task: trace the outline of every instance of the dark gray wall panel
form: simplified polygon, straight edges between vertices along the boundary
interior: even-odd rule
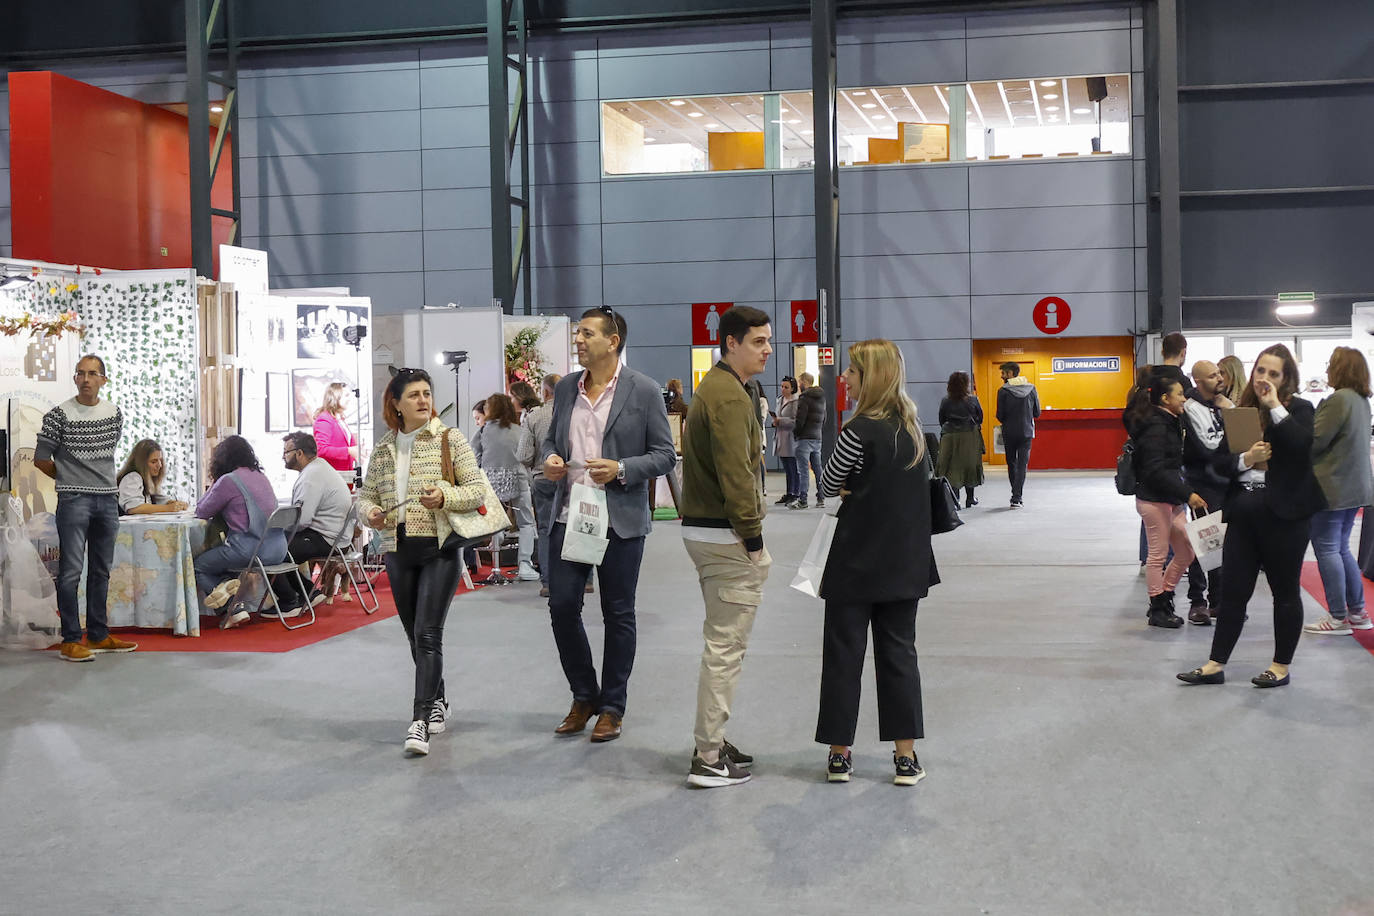
[[[1107,293],[1076,293],[1063,296],[1071,311],[1070,325],[1063,334],[1070,336],[1121,336],[1137,326],[1133,291]],[[1014,296],[973,296],[972,301],[972,325],[975,338],[1021,337],[1038,338],[1043,336],[1031,319],[1034,306],[1042,296],[1038,292]]]
[[[938,407],[946,392],[946,381],[933,382],[909,383],[906,387],[908,395],[917,405],[918,415],[923,429],[933,432],[938,431]],[[963,369],[968,370],[966,365]]]
[[[684,380],[684,387],[690,389],[691,369],[691,358],[690,349],[682,345],[657,347],[651,346],[638,347],[631,343],[626,350],[626,358],[630,367],[646,374],[664,387],[668,379],[677,378]]]
[[[445,229],[463,229],[491,227],[491,199],[489,191],[485,188],[450,190],[428,190],[423,192],[423,226],[424,230]]]
[[[917,17],[847,17],[837,22],[837,46],[842,49],[846,46],[868,46],[890,42],[899,42],[946,39],[961,39],[965,37],[966,27],[966,18],[962,16],[921,16]],[[791,39],[809,45],[809,32]]]
[[[811,217],[814,211],[814,186],[811,173],[808,169],[789,173],[778,173],[771,176],[773,192],[773,213],[779,217],[788,216]],[[842,196],[845,191],[842,184]]]
[[[709,176],[698,177],[606,180],[601,186],[604,222],[635,222],[680,219],[723,219],[772,215],[770,181],[767,176]]]
[[[866,213],[966,209],[969,205],[969,168],[957,166],[934,166],[930,167],[863,168],[847,169],[840,173],[840,205],[842,213]],[[804,214],[811,211],[812,200],[808,197]]]
[[[423,304],[442,305],[451,302],[467,307],[490,306],[492,298],[492,271],[488,268],[465,270],[429,270],[424,273]]]
[[[942,210],[919,213],[877,213],[857,215],[842,215],[840,221],[840,243],[842,254],[859,256],[930,254],[965,252],[969,250],[969,212]]]
[[[917,340],[932,339],[965,338],[970,337],[970,299],[965,296],[921,297],[901,299],[844,299],[842,306],[842,330],[847,341],[880,337]]]
[[[1374,112],[1374,85],[1320,94],[1306,93],[1300,98],[1186,98],[1180,109],[1180,133],[1187,138],[1187,154],[1181,157],[1181,181],[1183,189],[1272,188],[1369,184],[1374,176],[1368,153],[1374,142],[1374,121],[1367,117],[1352,117],[1352,112]],[[1257,148],[1267,153],[1255,156]]]
[[[1134,206],[1127,204],[1116,205],[985,210],[970,211],[972,249],[979,252],[1002,251],[1031,251],[1059,249],[1123,248],[1135,245]]]
[[[487,228],[458,230],[430,230],[423,233],[424,268],[428,271],[484,268],[491,269],[491,230]]]
[[[690,95],[758,92],[769,86],[769,53],[765,46],[750,50],[705,52],[689,54],[654,54],[642,56],[604,57],[599,62],[599,81],[601,97],[605,99],[648,98],[678,94]]]
[[[1130,28],[1130,10],[1122,7],[1097,9],[1030,10],[1007,13],[974,13],[965,18],[968,38],[1007,37],[1042,34]]]
[[[1108,31],[1091,31],[980,38],[970,38],[967,43],[968,79],[972,81],[993,79],[1088,74],[1109,74],[1130,71],[1130,34],[1127,29]]]
[[[601,181],[600,144],[598,140],[581,142],[559,143],[551,142],[532,144],[530,148],[532,183],[539,186],[579,183],[595,183]],[[518,163],[514,170],[518,176]]]
[[[417,69],[322,74],[305,73],[277,76],[259,76],[240,79],[241,117],[257,117],[416,109],[420,108],[419,73]]]
[[[837,86],[857,88],[886,85],[931,83],[964,79],[965,49],[963,40],[921,40],[901,42],[892,41],[867,45],[840,45],[837,49]],[[809,90],[811,83],[811,56],[809,43],[792,47],[775,47],[772,52],[772,88],[780,90]]]
[[[654,347],[683,347],[691,341],[691,311],[689,307],[677,307],[626,305],[615,307],[617,311],[627,322],[629,346],[637,348]]]
[[[354,295],[372,297],[373,314],[392,314],[419,308],[424,303],[422,274],[418,272],[377,273],[303,274],[296,275],[277,273],[274,266],[270,284],[274,288],[298,288],[347,287]]]
[[[582,267],[537,267],[532,270],[532,283],[531,288],[534,307],[538,310],[574,307],[583,310],[603,304],[601,278],[601,270],[595,266]]]
[[[601,198],[603,186],[599,184],[573,184],[569,185],[550,186],[547,192],[534,193],[531,203],[533,225],[570,225],[599,226],[601,222]]]
[[[486,42],[484,37],[427,43],[419,46],[418,53],[421,68],[450,66],[475,61],[484,66],[486,59]]]
[[[417,232],[393,232],[332,235],[311,235],[259,237],[270,255],[272,269],[290,275],[346,273],[374,273],[419,271],[423,268],[421,251],[422,235]]]
[[[1188,37],[1180,45],[1181,83],[1198,85],[1307,80],[1369,78],[1374,72],[1370,35],[1374,28],[1374,12],[1365,0],[1337,0],[1321,3],[1249,2],[1245,0],[1193,0],[1180,4],[1180,34]]]
[[[816,267],[814,258],[784,258],[780,256],[775,259],[774,265],[776,296],[778,301],[789,301],[793,299],[808,299],[817,298]],[[849,293],[845,286],[845,278],[842,270],[841,283],[841,295],[845,298]]]
[[[593,100],[559,102],[530,102],[528,114],[531,127],[530,137],[531,143],[600,142],[600,104]]]
[[[601,247],[600,226],[534,226],[531,231],[531,248],[532,264],[543,266],[592,266],[598,269],[601,262]]]
[[[272,156],[405,150],[420,149],[420,112],[416,111],[379,112],[262,118],[245,118],[240,121],[241,156]]]
[[[956,296],[969,294],[969,255],[965,253],[949,254],[911,255],[896,257],[841,257],[841,296],[849,298],[876,299],[915,296]]]
[[[328,232],[337,234],[420,230],[421,226],[420,191],[372,193],[311,195],[242,199],[245,233],[261,236],[295,235]]]
[[[772,259],[772,220],[767,218],[748,219],[683,220],[609,224],[602,227],[603,260],[607,264],[659,263],[677,261],[746,260]]]
[[[773,219],[774,247],[777,258],[813,258],[815,246],[814,220],[810,216],[780,217]]]
[[[595,56],[587,56],[574,59],[543,59],[532,56],[529,61],[529,81],[531,98],[537,101],[598,100],[598,66]]]
[[[241,158],[241,196],[248,197],[418,190],[420,186],[421,154],[416,151]]]
[[[454,66],[441,66],[425,67],[419,71],[419,91],[421,102],[425,108],[453,108],[483,106],[487,104],[488,90],[487,68],[484,59],[474,64],[456,61]]]
[[[768,26],[738,26],[662,29],[620,33],[610,32],[599,35],[597,39],[598,56],[602,59],[644,56],[662,56],[705,53],[750,51],[766,49],[769,41]]]
[[[971,344],[966,340],[894,340],[902,352],[906,367],[907,383],[930,382],[946,383],[951,372],[967,371],[971,361]]]
[[[1092,161],[1048,161],[1041,163],[1009,163],[989,164],[968,170],[970,207],[974,209],[1019,208],[1023,207],[1109,204],[1128,204],[1132,202],[1132,162],[1126,158]]]
[[[772,301],[774,297],[772,261],[730,261],[720,262],[606,266],[603,270],[605,303],[614,306],[636,304],[680,304],[701,301]]]
[[[973,295],[1013,294],[1058,295],[1067,297],[1069,293],[1118,291],[1135,290],[1134,249],[1102,249],[1082,251],[974,253],[971,257]]]
[[[422,148],[426,149],[460,147],[478,147],[487,148],[488,127],[488,114],[486,105],[480,107],[428,108],[420,111]]]
[[[425,189],[473,188],[487,189],[490,184],[490,150],[486,147],[466,147],[462,148],[426,149],[422,152],[423,177]],[[518,156],[514,166],[515,175],[518,179]]]

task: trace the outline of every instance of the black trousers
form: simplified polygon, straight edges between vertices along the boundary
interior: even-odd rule
[[[1023,496],[1023,491],[1033,439],[1014,439],[1006,438],[1004,433],[1004,446],[1012,501],[1020,501]]]
[[[1291,662],[1301,636],[1303,615],[1299,583],[1302,563],[1309,539],[1309,520],[1287,520],[1278,518],[1265,504],[1263,490],[1240,492],[1228,508],[1226,537],[1223,549],[1222,595],[1210,657],[1217,664],[1226,664],[1243,629],[1247,605],[1253,594],[1259,571],[1263,569],[1272,594],[1275,643],[1274,662],[1286,665]]]
[[[851,746],[855,739],[869,627],[873,630],[874,655],[879,721],[879,737],[882,742],[923,738],[923,714],[918,659],[914,639],[918,598],[904,601],[872,603],[851,603],[829,600],[825,602],[822,673],[816,741],[824,745]]]
[[[307,527],[295,533],[287,545],[292,558],[299,562],[316,559],[322,559],[328,555],[332,547],[326,536]],[[291,609],[304,603],[305,596],[301,595],[295,576],[290,574],[276,577],[273,583],[273,590],[281,608]]]
[[[433,703],[445,697],[443,679],[443,630],[447,614],[461,576],[462,562],[455,535],[441,548],[434,537],[407,538],[403,525],[398,528],[396,551],[385,554],[385,562],[392,594],[409,643],[415,666],[415,688],[412,719],[427,718]]]

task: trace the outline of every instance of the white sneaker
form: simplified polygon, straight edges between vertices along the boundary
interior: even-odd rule
[[[235,578],[220,582],[205,598],[205,606],[210,609],[218,609],[227,603],[230,598],[237,594],[241,582]]]
[[[230,629],[235,628],[250,620],[251,616],[245,605],[241,603],[225,613],[220,623],[220,629]]]
[[[517,577],[519,581],[536,581],[540,579],[540,574],[532,565],[526,564],[521,564],[518,573]]]
[[[1348,615],[1347,621],[1352,630],[1365,630],[1374,629],[1374,625],[1367,614],[1356,614],[1352,613]]]
[[[440,699],[433,704],[428,719],[428,730],[430,734],[438,734],[444,732],[446,728],[446,721],[450,713],[450,707],[445,699]]]
[[[1347,620],[1334,618],[1329,614],[1324,614],[1312,623],[1306,624],[1303,628],[1304,632],[1318,635],[1351,634],[1351,625]]]
[[[427,722],[422,719],[415,719],[409,729],[404,744],[404,749],[407,754],[413,756],[420,756],[427,755],[429,748],[429,732]]]

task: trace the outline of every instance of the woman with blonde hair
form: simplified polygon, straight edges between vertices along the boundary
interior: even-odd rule
[[[1217,364],[1223,374],[1225,383],[1221,392],[1234,404],[1239,404],[1241,396],[1246,386],[1246,376],[1243,364],[1239,358],[1233,355],[1227,355]]]
[[[1327,603],[1327,612],[1303,629],[1314,635],[1348,634],[1354,629],[1372,629],[1365,607],[1361,571],[1351,551],[1350,540],[1355,517],[1361,507],[1374,503],[1374,478],[1370,464],[1371,425],[1369,368],[1364,356],[1356,349],[1341,346],[1332,351],[1327,370],[1328,386],[1336,390],[1317,407],[1314,423],[1312,453],[1315,474],[1329,506],[1311,519],[1311,538]]]
[[[359,458],[359,450],[356,438],[345,422],[344,417],[347,405],[348,387],[344,382],[333,382],[327,387],[322,406],[314,413],[313,434],[317,444],[318,456],[345,476],[352,475]]]
[[[913,785],[925,776],[914,750],[914,740],[923,737],[922,699],[915,636],[917,604],[939,580],[931,545],[931,514],[928,464],[917,409],[904,390],[906,375],[901,351],[889,340],[875,339],[852,344],[844,379],[858,407],[838,438],[819,485],[822,495],[842,498],[819,592],[825,603],[822,673],[816,741],[829,746],[828,780],[847,783],[853,770],[850,747],[855,739],[868,630],[873,630],[880,740],[894,742],[895,785]]]
[[[118,485],[118,500],[120,513],[127,515],[164,513],[181,511],[187,509],[187,503],[171,499],[161,491],[166,474],[166,466],[161,447],[155,440],[143,439],[136,443],[116,477]]]

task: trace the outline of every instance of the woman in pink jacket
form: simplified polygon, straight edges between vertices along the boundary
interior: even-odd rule
[[[313,425],[313,435],[317,443],[318,455],[347,478],[354,470],[359,457],[358,441],[345,423],[344,418],[348,388],[343,382],[335,382],[328,385],[321,408],[316,412]]]

